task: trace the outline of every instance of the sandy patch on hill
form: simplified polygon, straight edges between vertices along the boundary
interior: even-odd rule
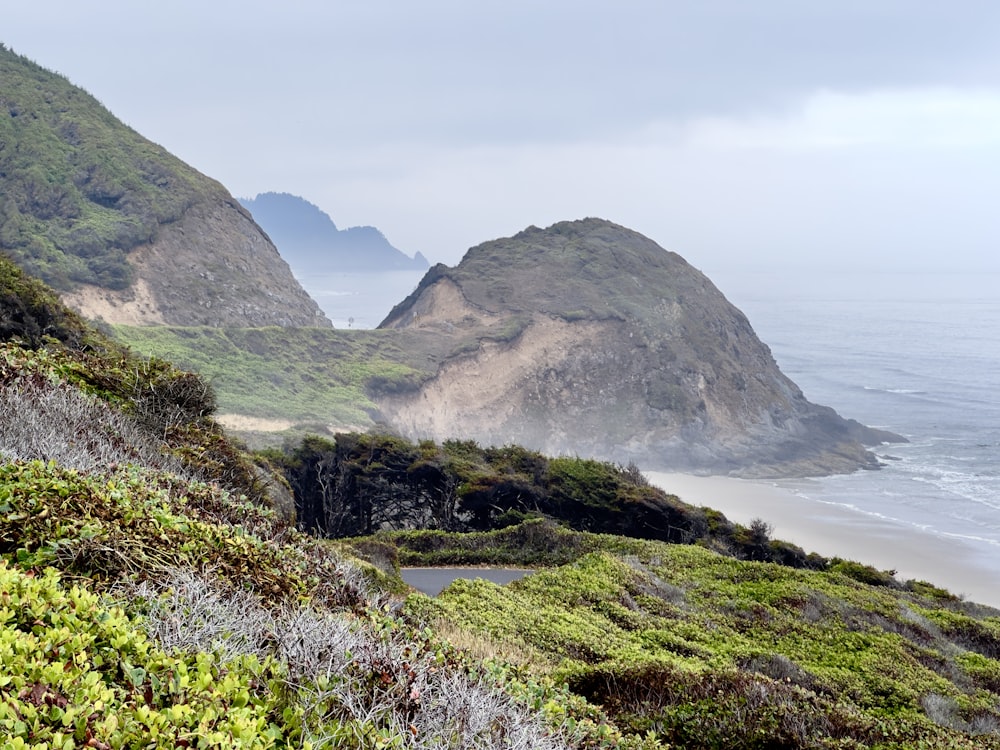
[[[87,318],[95,320],[102,320],[108,323],[139,326],[144,325],[164,325],[165,321],[148,282],[138,278],[130,288],[119,291],[111,290],[89,285],[83,285],[73,292],[62,294],[63,303]]]
[[[237,414],[218,414],[215,419],[225,428],[235,431],[258,432],[280,432],[291,428],[294,423],[286,419],[252,417],[247,415]]]
[[[502,319],[501,315],[494,314],[470,304],[458,286],[449,279],[442,279],[426,290],[413,306],[404,313],[385,322],[383,327],[398,328],[432,329],[449,331],[459,328],[491,325]]]
[[[417,394],[385,399],[379,404],[389,422],[405,433],[444,439],[456,435],[477,435],[485,439],[484,430],[489,429],[502,433],[508,420],[518,421],[528,397],[545,383],[545,375],[539,372],[565,360],[573,348],[593,347],[606,331],[606,324],[587,322],[567,322],[560,319],[539,317],[534,320],[514,342],[502,343],[483,340],[475,353],[449,361]],[[490,437],[503,442],[508,436],[497,434]]]

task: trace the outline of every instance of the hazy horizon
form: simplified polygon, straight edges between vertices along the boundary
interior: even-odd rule
[[[1000,182],[1000,51],[996,46],[1000,5],[970,1],[947,4],[820,2],[592,3],[400,3],[195,4],[187,0],[165,6],[108,1],[99,12],[68,0],[41,0],[6,9],[0,42],[88,90],[125,122],[227,187],[238,198],[271,191],[300,195],[330,215],[338,226],[375,225],[402,251],[454,265],[470,245],[558,221],[596,215],[639,231],[708,273],[735,268],[998,271],[1000,227],[992,203]]]

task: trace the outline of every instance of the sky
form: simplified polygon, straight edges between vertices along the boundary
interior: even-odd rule
[[[119,118],[243,198],[272,190],[302,196],[328,213],[339,226],[375,225],[402,251],[452,265],[479,242],[564,220],[596,215],[637,230],[710,274],[716,269],[1000,272],[1000,2],[984,1],[841,0],[467,1],[314,0],[141,3],[127,0],[3,2],[0,42],[89,91]]]

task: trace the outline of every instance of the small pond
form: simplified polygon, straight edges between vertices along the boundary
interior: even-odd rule
[[[519,579],[535,571],[528,569],[490,568],[402,568],[400,572],[401,576],[406,583],[420,591],[434,597],[453,581],[459,578],[466,578],[471,579],[482,578],[503,585]]]

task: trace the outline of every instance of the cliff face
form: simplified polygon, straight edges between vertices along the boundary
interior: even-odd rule
[[[551,453],[568,452],[662,468],[762,476],[819,474],[877,467],[876,458],[863,446],[895,437],[842,418],[829,408],[809,403],[796,385],[781,373],[766,345],[758,339],[747,320],[699,271],[643,236],[604,220],[590,219],[527,231],[471,249],[456,268],[434,267],[413,295],[395,308],[381,327],[434,330],[455,338],[456,350],[418,392],[381,398],[380,405],[388,422],[412,437],[470,437],[487,444],[520,443]]]
[[[331,325],[303,290],[266,235],[220,184],[203,175],[120,122],[94,98],[65,79],[0,46],[0,250],[27,271],[57,289],[71,305],[88,317],[100,317],[109,322],[227,325]]]
[[[221,197],[191,206],[178,221],[160,226],[155,241],[135,248],[128,257],[134,280],[131,286],[121,291],[84,284],[62,295],[65,302],[88,317],[132,325],[203,325],[225,327],[331,327],[327,318],[299,284],[268,238],[234,199]]]

